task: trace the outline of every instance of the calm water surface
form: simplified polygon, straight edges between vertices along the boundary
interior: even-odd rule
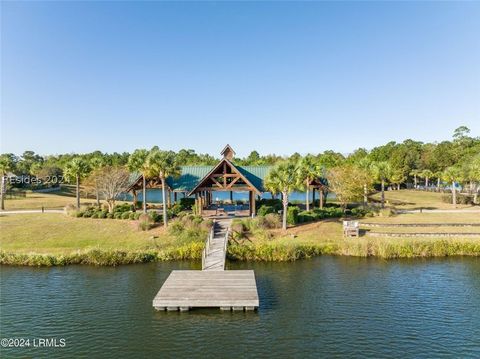
[[[124,266],[114,268],[79,266],[44,268],[1,267],[1,337],[49,337],[66,338],[66,348],[2,350],[1,357],[63,357],[117,358],[126,357],[168,357],[183,358],[200,357],[223,358],[249,357],[302,358],[326,357],[425,358],[449,357],[456,358],[480,358],[480,259],[473,258],[391,261],[368,259],[322,257],[293,263],[230,263],[230,269],[254,268],[256,275],[261,305],[257,313],[224,313],[214,310],[197,310],[186,313],[154,312],[151,301],[172,269],[198,269],[198,263],[179,262]]]

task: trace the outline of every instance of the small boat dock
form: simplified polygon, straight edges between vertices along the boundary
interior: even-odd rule
[[[254,272],[253,270],[237,270],[225,271],[225,263],[229,232],[230,220],[220,220],[215,222],[205,244],[205,248],[202,257],[202,270],[173,270],[153,300],[153,307],[158,310],[177,311],[187,311],[193,308],[219,308],[223,310],[255,310],[259,305],[259,301]]]

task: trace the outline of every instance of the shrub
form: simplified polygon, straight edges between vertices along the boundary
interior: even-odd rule
[[[257,211],[257,215],[260,216],[266,216],[267,214],[276,213],[277,211],[275,207],[273,206],[262,205]]]
[[[474,204],[473,197],[474,196],[457,193],[456,196],[456,200],[457,204],[472,205]],[[452,194],[447,194],[449,195],[443,195],[441,200],[445,203],[451,203],[453,202],[453,198]]]
[[[148,215],[154,223],[161,222],[162,218],[162,215],[155,211],[152,211],[148,212]]]
[[[121,219],[122,217],[122,212],[114,212],[113,214],[113,218],[116,219]]]
[[[135,217],[137,213],[135,212],[130,212],[129,214],[129,218],[130,220],[134,220],[136,219]]]
[[[153,226],[154,222],[150,215],[142,213],[139,217],[138,228],[140,230],[145,231],[151,229]]]
[[[114,217],[114,214],[112,213],[107,213],[106,218],[111,219],[115,218]]]
[[[282,223],[282,221],[281,216],[275,213],[268,213],[264,218],[264,228],[270,229],[279,228],[281,227]]]
[[[179,203],[175,203],[171,208],[169,211],[171,215],[171,218],[173,214],[173,216],[177,216],[183,209],[182,205]]]
[[[190,198],[186,197],[188,198],[181,198],[179,203],[183,211],[184,210],[189,210],[193,208],[191,207],[195,204],[195,200],[194,198]]]
[[[109,211],[100,210],[102,211],[97,211],[97,218],[107,218],[108,212]]]
[[[123,212],[121,216],[121,219],[128,219],[130,218],[130,214],[134,213],[132,212]]]
[[[287,208],[287,224],[294,225],[298,223],[298,215],[300,211],[298,207],[294,206],[292,206]]]
[[[121,204],[114,206],[113,211],[113,213],[116,213],[120,212],[120,213],[132,211],[133,210],[133,206],[132,205],[128,203],[123,203],[125,204]]]

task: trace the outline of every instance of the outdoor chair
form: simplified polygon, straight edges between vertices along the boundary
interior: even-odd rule
[[[346,237],[352,237],[354,236],[359,237],[359,222],[357,221],[343,221],[343,236]]]

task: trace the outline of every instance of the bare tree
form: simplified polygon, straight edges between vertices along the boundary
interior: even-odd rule
[[[129,174],[128,170],[122,167],[108,166],[99,169],[97,180],[98,190],[108,204],[109,212],[112,212],[115,204],[116,199],[121,193],[125,192],[129,185]]]

